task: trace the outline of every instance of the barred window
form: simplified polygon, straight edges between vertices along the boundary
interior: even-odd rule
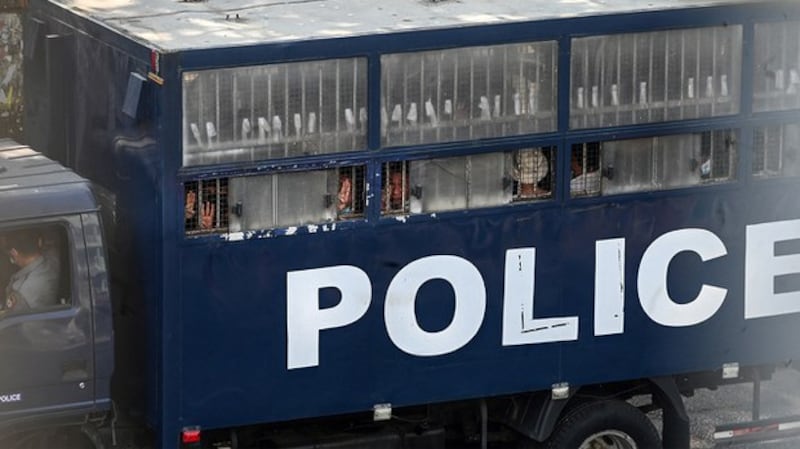
[[[571,172],[570,191],[573,196],[589,196],[598,194],[600,190],[600,152],[601,144],[598,142],[589,142],[591,143],[577,144],[572,145],[571,162]]]
[[[366,192],[365,187],[365,166],[354,166],[350,167],[344,167],[339,169],[339,181],[336,199],[336,204],[337,218],[341,219],[359,217],[363,217],[364,213]]]
[[[555,179],[555,149],[551,147],[516,150],[512,152],[513,166],[513,201],[525,201],[552,197]]]
[[[800,176],[800,125],[796,124],[781,125],[758,128],[754,130],[753,143],[752,172],[755,176],[764,177],[793,176]]]
[[[736,144],[734,132],[728,131],[714,131],[701,133],[654,137],[650,138],[576,144],[572,146],[570,191],[572,196],[590,196],[670,189],[726,181],[734,178],[736,166]]]
[[[529,133],[552,131],[556,130],[557,44],[553,41],[461,48],[422,52],[385,55],[381,57],[382,85],[382,136],[384,145],[402,145],[507,136]]]
[[[739,111],[739,95],[742,36],[742,26],[728,26],[586,37],[573,39],[571,57],[570,126],[575,129],[647,123],[735,114]]]
[[[185,208],[185,230],[187,234],[195,234],[221,232],[226,232],[229,224],[228,191],[228,178],[222,178],[188,182],[184,184]]]
[[[764,23],[755,25],[755,38],[753,54],[755,59],[753,86],[753,110],[757,112],[800,108],[800,21],[792,22]]]
[[[278,64],[187,72],[183,73],[183,162],[186,166],[271,159],[363,149],[366,145],[367,113],[366,94],[366,58],[354,58]]]

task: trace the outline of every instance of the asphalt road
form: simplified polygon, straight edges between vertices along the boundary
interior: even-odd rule
[[[745,384],[720,387],[717,391],[699,390],[694,397],[687,399],[685,403],[691,420],[692,449],[714,448],[713,433],[716,425],[751,420],[752,386]],[[787,368],[778,370],[770,381],[762,382],[761,418],[777,417],[800,414],[800,371]],[[739,448],[778,449],[800,449],[800,436],[789,440],[735,446]]]

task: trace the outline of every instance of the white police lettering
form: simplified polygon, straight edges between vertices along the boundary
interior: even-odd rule
[[[486,293],[482,276],[475,266],[466,260],[456,256],[441,255],[421,258],[403,267],[392,280],[387,290],[384,311],[386,329],[390,338],[397,347],[407,353],[418,356],[432,356],[441,355],[456,351],[468,343],[477,333],[483,321],[486,305]],[[438,278],[449,283],[454,290],[455,306],[452,320],[446,328],[437,332],[428,332],[420,327],[416,318],[415,307],[417,293],[424,283]]]
[[[502,346],[522,345],[577,340],[578,336],[578,316],[551,318],[534,318],[534,298],[535,248],[521,248],[506,251],[505,269]]]
[[[460,257],[444,255],[433,255],[410,262],[393,277],[386,292],[383,317],[389,338],[400,350],[415,356],[436,356],[454,352],[468,344],[482,327],[487,304],[487,293],[482,275],[472,263]],[[287,368],[292,369],[317,366],[319,362],[319,331],[344,327],[358,321],[367,311],[371,301],[372,287],[369,275],[355,266],[333,266],[287,273]],[[682,252],[694,252],[705,262],[728,255],[727,248],[717,235],[705,229],[690,228],[668,232],[655,239],[644,251],[637,274],[638,302],[649,319],[663,326],[674,327],[694,326],[713,317],[723,305],[728,292],[725,288],[704,284],[695,298],[685,303],[676,303],[668,294],[668,268],[675,256]],[[776,277],[800,273],[800,253],[786,249],[775,252],[779,242],[800,240],[800,219],[751,225],[746,227],[744,320],[800,312],[800,291],[775,293],[774,285]],[[534,318],[535,247],[508,249],[505,255],[502,336],[502,346],[525,345],[577,340],[579,316]],[[625,328],[625,238],[597,240],[595,247],[594,336],[622,334]],[[418,292],[424,283],[441,278],[453,288],[455,304],[452,321],[444,330],[428,333],[419,326],[415,308]],[[335,306],[320,309],[318,292],[326,287],[340,290],[341,300]]]
[[[14,394],[8,394],[0,395],[0,403],[11,403],[18,402],[22,401],[22,394],[20,393],[16,393]]]
[[[597,241],[595,253],[595,285],[594,332],[596,336],[620,334],[624,332],[624,306],[625,284],[624,274],[625,262],[625,239],[617,238]]]
[[[684,304],[675,303],[670,297],[667,288],[667,276],[669,264],[677,254],[686,251],[696,252],[704,262],[728,254],[724,243],[712,232],[702,229],[682,229],[664,234],[651,243],[642,257],[638,275],[638,287],[640,303],[647,315],[654,321],[664,326],[679,327],[695,325],[705,321],[715,314],[722,305],[727,294],[726,289],[703,284],[696,298]]]
[[[780,242],[800,239],[800,220],[785,221],[759,224],[747,226],[746,230],[745,309],[745,318],[750,319],[800,312],[800,291],[795,291],[779,293],[774,293],[774,281],[777,276],[800,273],[800,254],[787,254],[776,256],[776,243]]]
[[[355,266],[334,266],[324,268],[287,272],[287,369],[294,369],[319,365],[319,331],[347,326],[361,318],[366,312],[371,301],[371,281],[365,272]],[[319,291],[324,288],[337,288],[342,296],[339,303],[331,307],[320,309]]]

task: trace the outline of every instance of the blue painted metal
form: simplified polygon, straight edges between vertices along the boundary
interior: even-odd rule
[[[124,265],[111,267],[126,290],[126,302],[142,311],[135,328],[143,342],[143,355],[117,354],[117,358],[142,357],[148,422],[158,432],[158,447],[174,448],[182,425],[221,427],[368,410],[377,403],[408,405],[541,389],[560,381],[583,384],[712,369],[730,360],[754,364],[786,357],[793,348],[765,343],[799,337],[795,316],[749,321],[743,320],[744,225],[800,217],[796,179],[749,181],[748,158],[742,157],[738,180],[721,185],[599,198],[568,199],[569,147],[577,141],[630,138],[728,128],[741,130],[740,152],[746,153],[754,125],[800,120],[796,111],[751,115],[749,91],[743,91],[741,112],[734,116],[593,130],[569,131],[569,38],[577,35],[743,23],[746,37],[752,35],[752,22],[800,16],[800,7],[786,3],[745,5],[499,25],[230,48],[214,48],[161,55],[162,87],[148,83],[153,95],[140,106],[140,122],[119,117],[128,73],[149,71],[149,50],[120,34],[44,1],[32,1],[31,14],[76,33],[78,56],[98,55],[97,69],[75,97],[74,116],[85,118],[75,123],[78,171],[118,194],[117,237],[109,243]],[[405,222],[380,217],[378,196],[373,197],[364,219],[337,225],[337,231],[286,235],[285,230],[266,230],[234,243],[218,236],[183,237],[183,181],[213,177],[365,164],[376,193],[382,161],[448,156],[558,144],[558,192],[554,201],[408,217]],[[347,56],[369,57],[370,132],[367,151],[211,167],[181,168],[181,73],[186,70]],[[379,147],[379,56],[383,53],[525,41],[535,39],[559,39],[559,130],[553,133],[389,149]],[[717,233],[728,247],[728,256],[702,265],[691,257],[681,258],[669,280],[676,293],[688,295],[703,282],[729,288],[728,300],[711,320],[685,330],[656,326],[639,308],[634,287],[627,290],[625,334],[600,338],[592,336],[594,240],[627,237],[626,283],[634,286],[638,261],[647,245],[662,233],[685,227],[701,227]],[[383,326],[383,298],[390,280],[399,269],[415,259],[434,254],[460,255],[478,266],[487,285],[488,308],[481,330],[467,346],[453,354],[430,358],[411,357],[392,345]],[[351,326],[321,333],[319,368],[286,370],[286,271],[345,264],[361,267],[372,278],[372,304],[366,316]],[[578,342],[501,348],[502,259],[506,248],[537,247],[536,316],[579,315],[580,334]],[[418,312],[422,325],[440,329],[452,314],[451,292],[433,282],[420,291]],[[751,70],[752,48],[745,40],[743,71]],[[743,75],[743,89],[751,86],[751,76]]]

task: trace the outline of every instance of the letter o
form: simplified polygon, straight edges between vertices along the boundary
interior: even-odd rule
[[[461,257],[445,255],[439,255],[421,258],[403,267],[392,280],[387,291],[384,312],[385,325],[390,338],[397,347],[406,353],[417,356],[436,356],[456,351],[468,343],[477,333],[482,325],[486,307],[486,294],[484,282],[480,273],[474,265]],[[455,309],[451,323],[443,331],[429,332],[421,328],[416,318],[415,307],[417,293],[424,283],[438,278],[449,283],[454,290],[455,298]]]

